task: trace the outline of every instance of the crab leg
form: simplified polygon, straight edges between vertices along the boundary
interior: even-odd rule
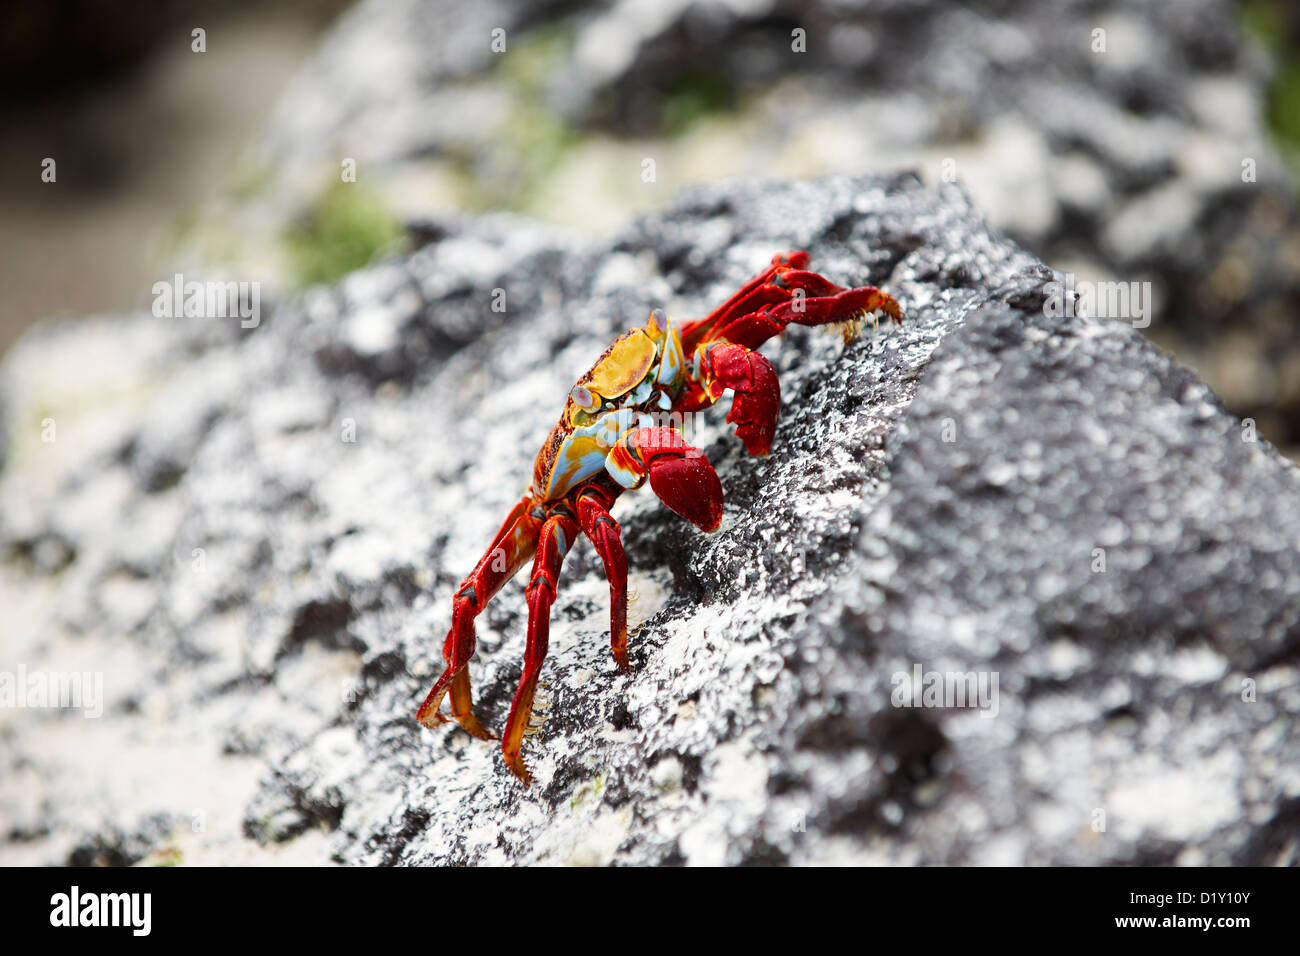
[[[536,502],[528,495],[515,505],[474,570],[463,582],[453,598],[452,624],[443,648],[445,670],[435,683],[417,714],[417,719],[426,726],[433,727],[448,721],[440,712],[441,701],[450,689],[452,715],[467,732],[482,739],[490,739],[494,736],[485,729],[472,712],[472,698],[467,667],[476,645],[474,619],[503,585],[511,579],[536,548],[541,520],[530,512]]]
[[[610,590],[610,629],[612,653],[620,670],[627,673],[630,669],[627,653],[627,561],[620,535],[620,527],[609,511],[613,497],[608,492],[593,487],[583,491],[577,500],[576,511],[582,530],[591,541],[603,562]]]
[[[900,309],[892,297],[872,285],[854,289],[841,289],[832,295],[799,297],[773,305],[765,305],[759,310],[733,319],[719,329],[714,337],[755,348],[784,331],[790,323],[808,326],[814,326],[849,320],[865,313],[883,311],[900,322],[903,316]],[[819,276],[814,277],[822,283],[827,282]]]
[[[792,252],[774,257],[768,269],[752,279],[734,296],[704,319],[686,324],[681,333],[688,353],[707,341],[724,340],[754,348],[783,331],[791,323],[814,326],[851,319],[863,313],[881,310],[900,322],[903,317],[897,303],[887,294],[872,286],[850,289],[836,285],[817,273],[805,271],[809,256],[803,252]]]
[[[684,346],[688,354],[701,342],[716,337],[719,328],[736,317],[748,314],[766,305],[789,298],[790,293],[774,283],[774,279],[784,270],[800,270],[809,263],[808,253],[799,251],[775,255],[767,269],[754,277],[724,303],[704,318],[684,325],[681,332]]]
[[[548,649],[550,611],[556,595],[557,583],[563,560],[578,532],[578,526],[569,516],[554,514],[545,521],[538,538],[537,550],[530,582],[526,590],[529,613],[528,632],[523,671],[502,738],[502,747],[506,762],[513,773],[527,784],[532,779],[522,757],[522,741],[532,710],[537,680]]]

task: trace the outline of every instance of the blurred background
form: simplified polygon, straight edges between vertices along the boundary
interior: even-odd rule
[[[1300,446],[1300,228],[1295,198],[1300,142],[1300,5],[1288,0],[989,0],[954,3],[929,0],[195,0],[8,0],[0,28],[0,351],[41,318],[147,308],[152,284],[178,270],[219,272],[287,295],[438,235],[440,219],[505,210],[595,233],[611,230],[695,183],[726,177],[780,177],[912,167],[926,180],[956,179],[993,224],[1056,268],[1088,280],[1151,281],[1157,309],[1146,335],[1204,376],[1236,415],[1256,419],[1261,434],[1296,459]],[[56,160],[55,182],[41,180],[44,159]],[[357,182],[341,179],[350,162]]]

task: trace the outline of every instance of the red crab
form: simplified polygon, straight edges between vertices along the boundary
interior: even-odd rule
[[[588,537],[602,560],[611,591],[611,650],[619,668],[627,672],[627,565],[617,521],[609,513],[617,497],[649,480],[652,489],[667,506],[704,532],[718,530],[724,502],[719,478],[703,453],[687,444],[680,429],[683,415],[711,406],[730,388],[735,394],[728,418],[750,455],[766,455],[772,445],[780,401],[779,381],[771,363],[755,349],[793,323],[812,326],[850,321],[879,309],[898,321],[904,318],[894,298],[872,286],[846,289],[805,268],[809,257],[803,251],[774,256],[771,265],[707,317],[677,327],[659,308],[651,312],[647,323],[618,337],[570,391],[562,415],[537,454],[531,487],[506,518],[485,554],[454,594],[451,628],[442,649],[446,665],[418,712],[418,721],[430,727],[447,722],[439,707],[449,690],[451,715],[474,737],[494,739],[474,715],[467,665],[476,647],[474,619],[505,583],[535,554],[526,594],[529,616],[524,666],[501,742],[507,765],[525,784],[532,778],[520,752],[541,668],[547,652],[550,614],[564,557],[580,532]]]

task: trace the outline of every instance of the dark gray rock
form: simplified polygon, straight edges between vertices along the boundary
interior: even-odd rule
[[[1295,857],[1297,630],[1300,473],[1263,442],[1252,443],[1204,385],[1123,326],[1044,315],[1050,270],[986,228],[958,190],[899,177],[710,186],[594,245],[525,221],[445,222],[429,246],[278,305],[256,330],[221,336],[191,321],[134,316],[30,335],[2,366],[12,450],[0,481],[0,599],[12,610],[8,651],[27,667],[104,673],[104,717],[0,709],[0,852],[6,860],[41,862],[173,852],[194,863],[281,857],[354,863],[1287,862]],[[413,714],[439,667],[452,593],[528,480],[532,458],[573,380],[612,337],[660,304],[679,318],[702,314],[781,249],[808,248],[816,268],[839,283],[877,283],[899,297],[908,321],[867,329],[854,341],[799,328],[766,349],[781,371],[785,407],[772,456],[751,460],[717,413],[694,436],[718,469],[728,502],[721,531],[703,537],[642,492],[619,502],[635,593],[634,674],[619,676],[607,648],[607,586],[590,550],[580,543],[563,573],[544,678],[548,718],[529,746],[538,781],[527,791],[505,772],[498,750],[455,729],[421,730]],[[482,615],[472,675],[481,716],[499,728],[519,674],[526,606],[516,581]],[[898,675],[916,667],[999,681],[983,707],[894,707]],[[55,534],[69,557],[50,565],[24,555]],[[34,437],[43,414],[60,420],[57,443]],[[492,312],[494,289],[505,289],[507,311]]]
[[[1289,684],[1300,643],[1300,580],[1294,523],[1300,476],[1227,414],[1204,384],[1132,335],[1085,320],[1047,320],[1025,295],[1026,310],[995,303],[973,315],[939,346],[890,445],[891,486],[868,517],[852,564],[811,618],[837,637],[812,686],[814,696],[837,701],[833,715],[785,731],[781,740],[816,752],[896,753],[846,798],[809,797],[832,828],[845,818],[891,836],[894,860],[1084,864],[1091,862],[1257,864],[1294,861],[1296,804],[1286,770],[1296,694]],[[995,720],[936,710],[889,711],[878,705],[891,692],[886,678],[921,662],[926,670],[998,672],[1001,702]],[[1092,814],[1105,812],[1106,832],[1094,832]]]

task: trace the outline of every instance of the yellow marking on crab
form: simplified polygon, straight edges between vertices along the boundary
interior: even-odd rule
[[[628,392],[645,378],[657,355],[656,343],[643,329],[637,329],[615,343],[608,356],[595,367],[584,384],[592,391],[608,399],[614,399]]]

